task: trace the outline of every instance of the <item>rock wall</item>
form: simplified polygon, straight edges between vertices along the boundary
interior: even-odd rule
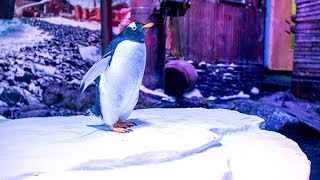
[[[27,105],[31,105],[43,103],[53,110],[55,105],[63,105],[59,107],[70,107],[70,105],[65,105],[61,102],[74,102],[71,109],[78,111],[85,111],[85,107],[81,105],[81,102],[75,102],[70,100],[71,96],[66,96],[66,87],[73,92],[72,97],[79,100],[82,99],[85,103],[87,98],[92,104],[93,98],[84,93],[80,94],[78,89],[81,79],[95,61],[83,59],[78,48],[83,47],[94,46],[101,47],[100,36],[100,31],[94,31],[83,28],[63,25],[56,25],[36,19],[30,19],[24,18],[21,22],[36,26],[54,36],[50,41],[46,40],[33,46],[21,48],[19,52],[9,52],[5,54],[0,53],[0,106],[2,106],[0,113],[12,118],[16,116],[14,112],[16,108],[20,108]],[[60,92],[52,91],[52,89],[60,89]],[[60,98],[52,100],[52,96],[56,96]],[[78,103],[78,107],[72,107]]]
[[[238,94],[241,90],[249,94],[253,87],[257,87],[263,78],[264,70],[261,65],[240,64],[228,63],[218,63],[216,64],[204,63],[203,62],[198,64],[194,64],[197,70],[199,76],[198,80],[196,84],[196,88],[198,88],[204,97],[208,97],[213,96],[215,97],[233,95]]]

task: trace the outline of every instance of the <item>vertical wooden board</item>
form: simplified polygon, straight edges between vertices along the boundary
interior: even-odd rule
[[[269,68],[275,70],[292,70],[293,64],[293,52],[290,48],[290,34],[285,31],[290,31],[290,25],[286,21],[290,22],[291,12],[291,1],[283,1],[273,0],[273,4],[272,8],[273,14],[271,25],[272,36],[271,43],[271,50],[269,62]]]
[[[263,12],[259,12],[257,5],[256,0],[252,0],[252,6],[248,7],[235,5],[216,1],[194,1],[191,8],[188,10],[188,14],[186,20],[189,24],[188,30],[188,54],[184,55],[197,62],[204,61],[213,63],[218,61],[223,62],[249,63],[252,64],[262,64],[263,60],[263,43],[264,23],[264,16]]]

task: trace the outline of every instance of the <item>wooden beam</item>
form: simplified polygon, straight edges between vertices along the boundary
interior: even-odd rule
[[[103,54],[105,50],[110,42],[111,42],[112,38],[112,0],[101,0],[101,28],[102,46],[102,52]]]

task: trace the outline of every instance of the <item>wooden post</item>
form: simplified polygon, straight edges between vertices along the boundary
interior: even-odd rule
[[[105,50],[112,39],[112,0],[101,0],[101,28],[102,46],[102,52],[103,54]]]
[[[0,19],[13,19],[14,12],[15,0],[1,0],[0,3]]]

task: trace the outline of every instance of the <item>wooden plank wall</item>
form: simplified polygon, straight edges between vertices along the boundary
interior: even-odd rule
[[[215,0],[200,0],[196,1],[192,1],[192,4],[185,17],[179,18],[180,46],[179,45],[181,55],[196,62],[204,61],[212,63],[217,62],[231,62],[238,63],[259,64],[263,64],[264,31],[264,23],[265,17],[263,0],[248,0],[246,5],[237,5]]]
[[[295,36],[294,61],[293,77],[292,84],[293,92],[297,97],[309,99],[313,101],[320,101],[320,0],[296,0],[297,8],[297,13],[295,18],[296,24],[294,28]]]

